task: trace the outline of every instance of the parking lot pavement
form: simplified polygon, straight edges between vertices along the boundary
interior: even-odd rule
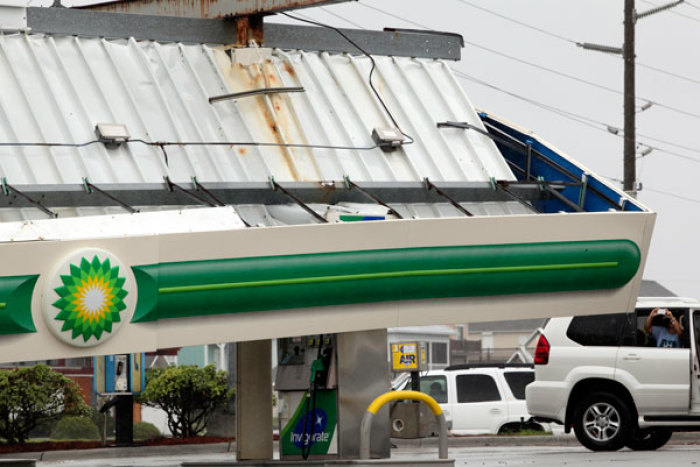
[[[569,467],[585,467],[619,465],[627,465],[637,467],[656,467],[660,465],[689,466],[697,466],[700,455],[700,445],[668,445],[656,451],[633,451],[626,449],[613,452],[592,452],[580,446],[512,446],[466,447],[450,448],[449,458],[455,460],[455,466],[502,467],[506,466]],[[392,458],[422,460],[433,459],[436,455],[436,451],[402,449],[401,452],[392,452]]]
[[[449,438],[449,457],[458,460],[457,465],[564,465],[560,463],[546,464],[553,458],[552,453],[565,453],[572,456],[571,461],[575,461],[584,454],[592,459],[626,460],[636,459],[641,453],[624,450],[614,453],[593,453],[580,446],[573,435],[551,436],[477,436]],[[0,458],[25,458],[37,460],[37,466],[44,467],[73,466],[77,467],[88,466],[102,467],[147,465],[151,467],[175,466],[186,460],[232,461],[235,456],[235,443],[217,443],[213,444],[163,446],[155,447],[129,447],[66,451],[56,451],[3,455]],[[642,453],[659,461],[670,454],[674,461],[678,455],[682,459],[693,457],[695,466],[700,455],[700,433],[676,433],[666,446],[658,451]],[[392,459],[410,458],[431,459],[437,457],[437,438],[409,440],[392,439]],[[509,459],[507,464],[489,464],[493,459]],[[520,458],[535,459],[537,463],[518,464]],[[473,464],[480,458],[484,464]]]
[[[554,467],[558,466],[577,467],[607,466],[611,464],[626,465],[637,467],[655,467],[666,464],[671,464],[675,467],[697,465],[700,452],[700,444],[674,444],[665,446],[657,451],[633,451],[625,449],[620,451],[593,453],[580,446],[466,446],[449,448],[449,458],[455,460],[455,466],[473,466],[486,467],[523,466]],[[132,467],[137,466],[160,467],[177,467],[184,461],[227,463],[234,461],[234,453],[201,453],[197,454],[178,455],[106,459],[93,459],[50,461],[37,461],[37,467]],[[412,446],[393,449],[391,455],[392,460],[405,461],[407,466],[418,460],[433,460],[437,458],[437,449],[427,446],[422,447]]]

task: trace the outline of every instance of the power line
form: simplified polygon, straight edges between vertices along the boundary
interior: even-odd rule
[[[480,6],[474,4],[465,0],[456,0],[461,3],[505,20],[519,25],[536,31],[551,37],[571,43],[576,45],[576,41],[563,36],[552,32],[515,19]]]
[[[545,110],[594,129],[622,138],[624,133],[620,131],[617,133],[613,133],[609,130],[615,127],[606,123],[599,121],[559,108],[538,102],[515,93],[506,90],[457,70],[452,69],[456,76],[490,88]],[[656,151],[687,160],[696,163],[700,164],[700,159],[695,158],[658,146],[648,144],[640,140],[639,143]],[[700,155],[700,150],[683,146],[667,141],[641,134],[637,135],[647,139],[682,148]]]
[[[522,64],[532,67],[596,88],[619,95],[625,95],[622,91],[569,74],[521,59],[473,42],[465,40],[465,43],[471,46]],[[700,114],[682,109],[641,96],[637,96],[637,100],[651,103],[660,108],[693,118],[700,119]],[[400,16],[369,5],[361,4],[369,8],[422,28],[431,29],[420,23],[405,19]],[[457,0],[460,2],[470,6],[472,5],[464,0]],[[565,39],[569,42],[575,42],[568,39]],[[534,29],[539,30],[539,28]]]
[[[677,11],[672,10],[668,12],[670,13],[696,22],[700,22],[700,19],[697,18],[692,16],[681,13]],[[644,3],[654,7],[659,6],[659,5],[646,0],[640,0]]]
[[[644,68],[663,74],[677,78],[683,80],[696,84],[700,84],[700,80],[699,80],[682,75],[676,73],[670,72],[661,68],[656,67],[638,62],[637,61],[636,66]]]
[[[616,89],[596,83],[550,68],[546,67],[521,59],[495,50],[466,40],[465,43],[472,46],[517,62],[548,72],[591,86],[616,94],[622,95],[622,92]],[[641,100],[645,100],[647,99],[639,98]]]
[[[614,126],[558,108],[541,103],[503,89],[453,68],[453,72],[462,79],[467,79],[538,107],[583,125],[620,137],[624,137],[624,133],[619,130]],[[529,65],[583,82],[587,84],[602,88],[608,91],[622,94],[621,92],[595,83],[588,82],[579,78],[518,59],[477,44],[464,41],[471,45],[518,61]],[[378,8],[361,3],[361,5],[424,29],[433,30],[424,25]],[[657,138],[637,133],[641,137],[699,154],[700,150]],[[698,163],[700,160],[660,147],[640,142],[640,143],[657,151]],[[695,114],[678,109],[644,98],[639,98],[647,102],[651,102],[657,106],[689,115],[696,118],[700,118],[700,114]],[[472,6],[467,1],[458,0],[462,3]],[[611,133],[611,128],[617,130],[617,133]],[[568,42],[574,42],[568,39],[563,38]],[[541,29],[532,27],[537,30]]]
[[[424,25],[419,23],[392,13],[374,6],[369,5],[365,3],[359,3],[360,5],[384,14],[407,23],[418,27],[424,29],[431,31],[435,30]]]
[[[463,78],[505,94],[517,99],[572,120],[598,130],[610,128],[613,127],[602,122],[555,107],[539,102],[510,91],[504,89],[490,83],[467,74],[459,70],[452,69],[456,76]]]
[[[475,5],[465,0],[456,0],[461,3],[513,23],[565,42],[575,44],[579,42],[572,39],[535,26],[531,24],[523,22],[480,6]],[[679,79],[687,81],[696,84],[700,84],[700,80],[699,80],[650,65],[637,61],[636,65],[639,67],[644,68]],[[686,0],[685,4],[700,9],[699,7],[689,4]]]
[[[656,193],[675,198],[690,202],[696,203],[700,203],[700,200],[692,198],[686,197],[669,192],[661,190],[657,190],[644,185],[643,190],[641,191],[647,192],[645,191]],[[620,184],[624,181],[613,177],[606,177],[609,180]]]
[[[647,191],[667,196],[686,201],[700,204],[700,200],[679,195],[672,193],[666,191],[653,189],[646,186],[644,186],[643,191]]]
[[[325,7],[321,6],[320,9],[324,11],[324,12],[341,20],[359,29],[367,29],[367,28],[359,24],[354,22],[343,16],[336,13]],[[296,14],[300,16],[302,16],[297,12]],[[307,17],[305,17],[305,19],[310,19]]]

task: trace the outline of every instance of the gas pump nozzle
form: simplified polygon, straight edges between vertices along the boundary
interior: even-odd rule
[[[313,389],[319,388],[324,385],[322,380],[326,369],[322,356],[313,361],[311,365],[310,372],[310,384]]]

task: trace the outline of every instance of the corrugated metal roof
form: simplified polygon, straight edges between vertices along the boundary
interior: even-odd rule
[[[0,165],[0,176],[13,186],[82,183],[84,178],[97,185],[106,183],[131,184],[162,182],[165,176],[176,183],[190,182],[194,176],[199,183],[267,181],[272,176],[277,182],[342,180],[345,176],[356,182],[400,182],[423,181],[481,182],[516,179],[488,136],[453,128],[437,129],[437,121],[456,120],[483,127],[479,118],[444,61],[398,57],[375,57],[374,84],[404,132],[416,140],[388,153],[377,147],[370,136],[374,127],[393,125],[367,81],[373,63],[365,56],[262,49],[248,50],[247,63],[236,59],[238,53],[211,46],[17,33],[0,35]],[[297,206],[236,206],[251,225],[277,225],[315,222],[313,218]],[[391,205],[404,218],[463,216],[449,203]],[[73,147],[95,141],[96,123],[125,123],[132,141],[112,149],[99,142]],[[506,215],[532,212],[518,202],[461,203],[474,215]],[[302,93],[279,93],[211,102],[210,98],[227,94],[273,87],[304,87]],[[61,217],[86,216],[124,212],[119,208],[50,208]],[[0,209],[0,220],[7,221],[45,218],[45,214],[33,208]],[[336,208],[350,212],[386,214],[386,208],[372,204],[350,204]],[[314,208],[323,214],[330,206],[318,204]]]
[[[417,140],[389,154],[373,146],[372,128],[391,124],[368,85],[369,58],[322,53],[274,51],[270,58],[247,66],[232,62],[227,53],[207,46],[23,34],[0,35],[0,140],[15,143],[83,143],[94,140],[95,123],[112,122],[125,123],[132,139],[150,142],[215,142],[223,145],[156,147],[133,141],[114,150],[95,144],[79,148],[21,146],[0,148],[0,174],[14,185],[45,183],[80,183],[85,176],[93,183],[160,182],[166,175],[176,182],[188,181],[195,176],[203,183],[221,181],[263,181],[273,175],[277,181],[341,180],[346,175],[355,181],[418,181],[428,176],[433,181],[486,181],[490,178],[514,179],[491,140],[475,132],[436,128],[437,121],[456,120],[482,125],[445,63],[438,60],[376,57],[375,85],[405,132]],[[303,86],[305,93],[267,95],[209,103],[210,96],[274,86]],[[226,142],[296,143],[355,147],[359,149],[260,147]]]

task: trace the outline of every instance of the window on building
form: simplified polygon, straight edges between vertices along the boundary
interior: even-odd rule
[[[458,375],[456,379],[457,395],[457,399],[458,403],[468,403],[494,401],[501,399],[500,393],[494,379],[488,375],[472,374],[474,375]]]
[[[434,342],[431,345],[431,352],[432,358],[431,363],[435,365],[442,366],[446,366],[448,363],[448,343]]]

